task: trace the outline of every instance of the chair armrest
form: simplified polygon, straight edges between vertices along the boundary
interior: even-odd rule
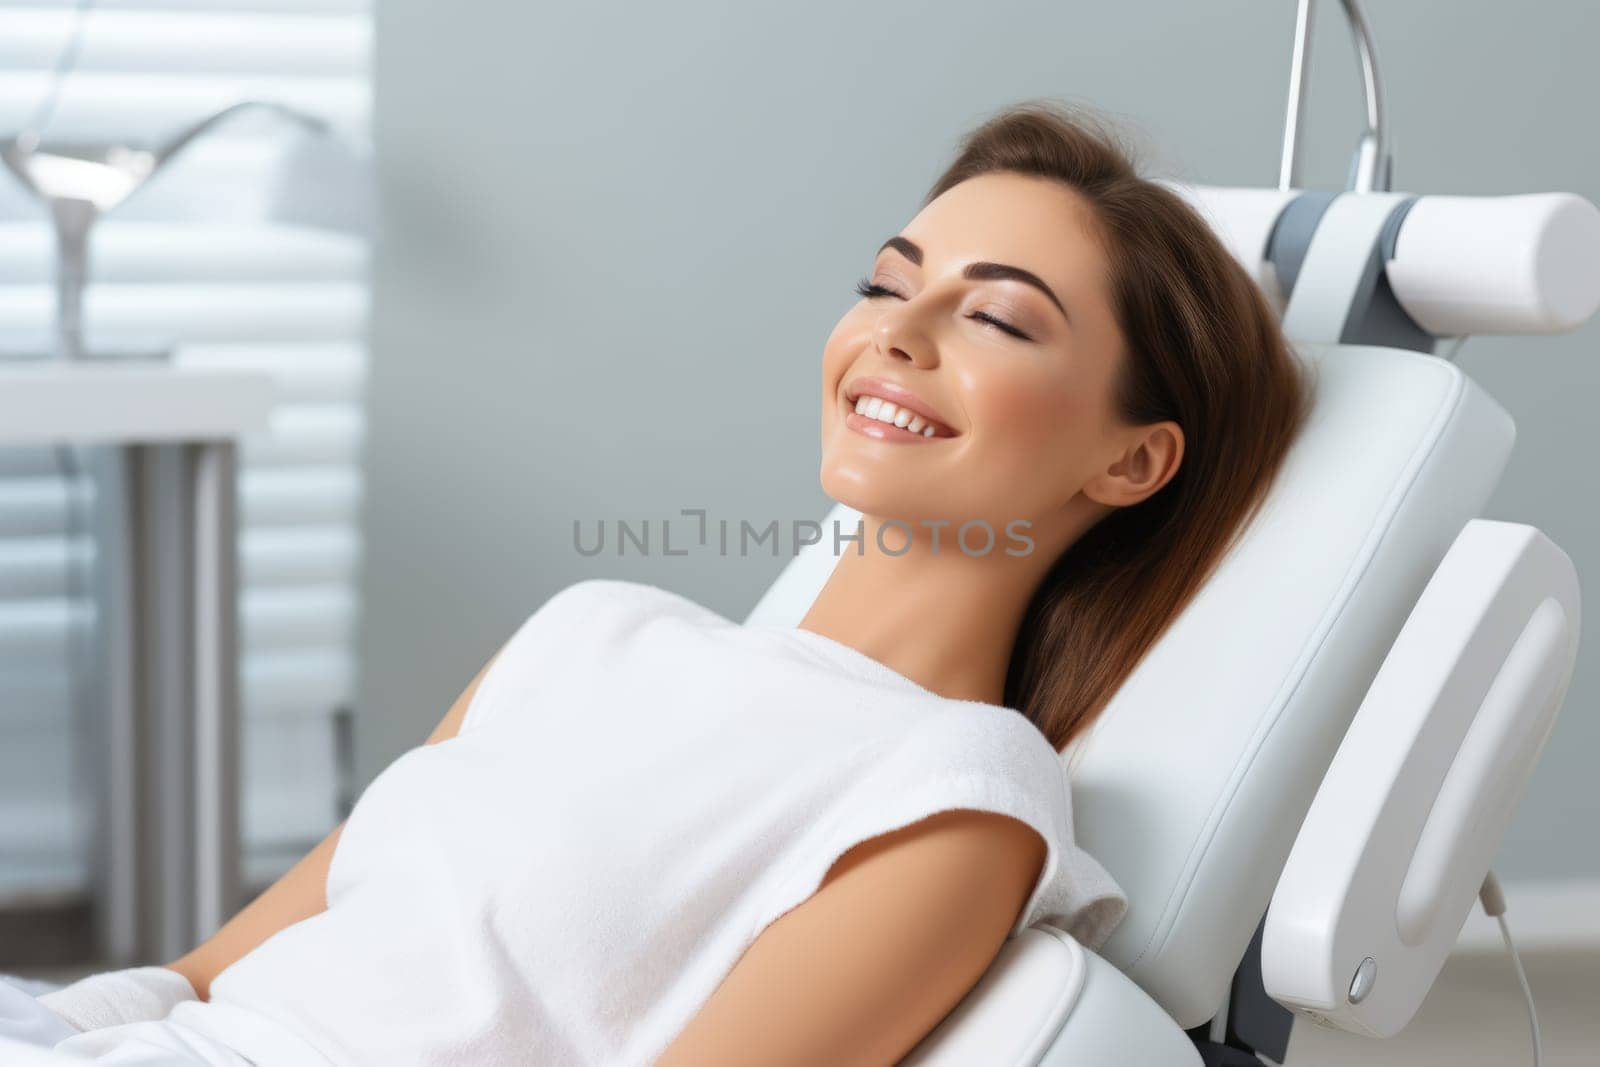
[[[1089,1067],[1138,1063],[1152,1067],[1198,1067],[1202,1059],[1189,1037],[1143,990],[1108,962],[1086,949],[1064,931],[1041,922],[1007,941],[981,981],[900,1063],[900,1067],[970,1067],[974,1062],[1007,1067]]]
[[[1580,603],[1576,569],[1567,555],[1533,526],[1474,518],[1460,532],[1418,600],[1351,723],[1304,819],[1272,898],[1263,932],[1262,975],[1269,996],[1315,1022],[1374,1037],[1391,1037],[1405,1027],[1423,1002],[1455,942],[1564,700],[1577,655]]]

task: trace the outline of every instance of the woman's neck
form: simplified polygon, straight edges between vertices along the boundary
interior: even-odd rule
[[[901,555],[888,555],[877,546],[878,519],[865,515],[860,555],[852,543],[843,544],[837,566],[798,626],[848,645],[941,696],[1001,705],[1014,644],[1027,606],[1058,550],[1037,541],[1026,555],[1007,555],[1007,547],[1020,552],[1023,542],[1009,542],[1000,530],[990,552],[976,556],[961,549],[947,528],[936,548],[929,538],[915,538]],[[905,543],[904,527],[889,527],[883,541],[893,551]],[[832,531],[827,531],[823,543],[830,544]]]

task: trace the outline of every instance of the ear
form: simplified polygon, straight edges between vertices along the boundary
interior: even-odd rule
[[[1091,499],[1108,507],[1125,507],[1141,502],[1162,488],[1179,470],[1184,450],[1184,437],[1181,427],[1172,419],[1131,429],[1131,436],[1118,458],[1102,472],[1085,484],[1082,492]]]

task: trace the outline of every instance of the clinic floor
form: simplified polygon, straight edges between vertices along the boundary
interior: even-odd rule
[[[1297,1022],[1286,1061],[1289,1067],[1331,1067],[1352,1064],[1371,1067],[1515,1067],[1533,1062],[1525,1007],[1509,959],[1501,952],[1458,953],[1449,960],[1431,994],[1409,1026],[1392,1040],[1374,1040]],[[1524,954],[1524,962],[1535,998],[1543,1041],[1544,1067],[1593,1067],[1600,1062],[1600,952],[1548,950]]]
[[[1457,953],[1447,964],[1428,999],[1408,1028],[1392,1040],[1380,1041],[1297,1023],[1286,1060],[1288,1067],[1336,1067],[1353,1064],[1368,1067],[1510,1067],[1531,1063],[1531,1046],[1523,1003],[1507,958],[1496,952]],[[1536,1001],[1543,1037],[1544,1067],[1591,1067],[1600,1062],[1600,952],[1547,950],[1523,953]],[[78,976],[77,972],[35,973],[30,977],[69,981]]]

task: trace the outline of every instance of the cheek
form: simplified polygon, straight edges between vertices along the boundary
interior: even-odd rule
[[[838,385],[851,361],[851,353],[860,347],[855,341],[860,326],[853,320],[857,317],[853,311],[847,314],[835,327],[825,342],[822,361],[822,378],[825,394],[823,398],[825,404],[831,401]],[[829,391],[828,386],[836,387]]]
[[[996,377],[979,392],[969,393],[969,411],[976,434],[965,460],[973,474],[972,482],[986,502],[969,505],[974,508],[1002,513],[1007,521],[1012,518],[1036,519],[1054,508],[1079,487],[1101,426],[1099,410],[1089,386],[1061,375],[1023,374]]]
[[[1043,461],[1044,457],[1074,451],[1074,446],[1097,422],[1093,400],[1084,387],[1061,378],[1038,375],[1011,375],[985,382],[973,392],[976,409],[971,412],[973,426],[982,428],[990,444],[1007,453],[1019,453],[1036,462]]]

